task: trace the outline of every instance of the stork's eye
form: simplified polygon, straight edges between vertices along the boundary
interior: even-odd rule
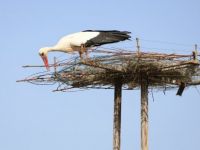
[[[44,56],[44,53],[39,54],[42,56]]]

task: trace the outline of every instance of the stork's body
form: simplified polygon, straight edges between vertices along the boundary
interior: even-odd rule
[[[98,46],[110,43],[113,43],[126,40],[131,38],[130,33],[131,32],[124,31],[110,30],[106,31],[100,30],[88,30],[84,31],[68,35],[61,38],[55,46],[49,47],[45,47],[40,49],[39,53],[42,58],[44,62],[46,67],[49,68],[48,64],[47,53],[51,51],[57,51],[69,53],[71,52],[78,51],[80,55],[81,59],[82,57],[82,53],[85,52],[87,53],[87,49],[91,48],[92,47]]]

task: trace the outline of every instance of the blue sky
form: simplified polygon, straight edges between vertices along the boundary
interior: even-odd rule
[[[200,4],[199,0],[175,0],[161,1],[157,0],[145,1],[126,0],[122,1],[116,0],[104,0],[98,1],[92,0],[76,1],[78,0],[68,1],[51,1],[43,0],[27,1],[23,0],[13,1],[8,0],[6,1],[0,0],[0,34],[1,52],[0,61],[1,69],[0,114],[0,150],[45,150],[43,149],[53,150],[57,149],[62,150],[66,149],[77,150],[93,150],[112,149],[113,95],[113,90],[93,90],[77,92],[61,93],[55,93],[51,92],[57,86],[37,86],[24,83],[16,83],[16,80],[21,79],[39,70],[35,69],[24,69],[20,67],[29,64],[41,64],[42,62],[38,55],[39,48],[54,44],[63,35],[87,29],[110,29],[127,30],[132,32],[133,39],[137,37],[141,38],[141,45],[145,51],[173,52],[180,53],[190,53],[194,44],[200,45],[200,22],[199,18],[200,10],[199,8]],[[176,90],[169,91],[164,95],[162,91],[154,91],[154,102],[149,92],[149,143],[150,149],[157,150],[177,150],[200,149],[199,143],[200,135],[200,111],[199,107],[200,103],[200,96],[195,87],[190,87],[184,92],[182,97],[175,96]],[[122,149],[130,150],[140,148],[140,94],[138,90],[123,92],[122,119]],[[120,44],[133,49],[135,45],[134,40],[131,42],[125,42]],[[162,43],[157,41],[165,41],[181,44],[176,44]],[[54,53],[49,56],[51,61],[54,55]],[[148,42],[149,40],[158,42]]]

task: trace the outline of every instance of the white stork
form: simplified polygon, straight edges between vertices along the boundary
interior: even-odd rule
[[[132,37],[128,34],[132,33],[127,31],[109,30],[106,31],[102,30],[86,30],[84,31],[72,34],[65,36],[59,40],[57,44],[51,47],[46,47],[42,48],[39,50],[39,54],[43,60],[46,68],[49,70],[49,67],[47,53],[53,51],[57,51],[69,53],[68,52],[78,51],[80,55],[81,59],[84,51],[87,55],[87,49],[97,46],[103,45],[104,44],[113,43],[126,40],[131,38]]]

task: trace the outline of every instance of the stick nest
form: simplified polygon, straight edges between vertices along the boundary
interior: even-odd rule
[[[76,57],[71,60],[59,61],[55,62],[51,66],[55,70],[52,72],[45,72],[39,73],[19,81],[32,83],[37,84],[51,84],[58,83],[58,88],[54,91],[65,91],[71,89],[75,89],[102,88],[106,89],[113,88],[114,84],[118,82],[122,83],[124,89],[135,89],[141,86],[142,79],[145,79],[151,87],[161,89],[173,88],[178,86],[182,83],[185,83],[187,86],[192,85],[200,85],[200,71],[198,57],[194,52],[190,55],[167,54],[159,53],[152,53],[124,51],[96,50],[91,53],[90,58],[81,59]],[[44,67],[42,66],[25,66],[28,67]]]

